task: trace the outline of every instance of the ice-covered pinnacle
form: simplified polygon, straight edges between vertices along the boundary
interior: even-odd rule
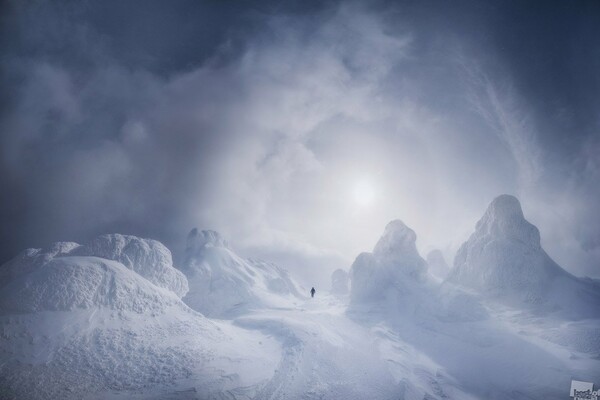
[[[478,221],[474,235],[478,237],[493,237],[519,241],[536,248],[540,248],[540,237],[539,230],[525,219],[519,200],[513,196],[504,194],[495,198],[488,207],[483,217]]]
[[[352,303],[376,302],[389,297],[394,297],[402,294],[412,293],[413,289],[420,286],[423,281],[427,266],[426,262],[419,254],[416,247],[416,233],[399,220],[394,220],[387,225],[383,235],[377,243],[372,253],[360,253],[351,266],[350,273],[352,283],[350,294]]]
[[[199,231],[197,228],[193,228],[189,233],[187,238],[187,242],[186,251],[194,253],[203,248],[210,247],[218,247],[229,248],[228,242],[222,237],[220,233],[212,230],[205,230]]]
[[[394,220],[387,224],[384,233],[375,246],[373,252],[374,256],[382,260],[395,261],[400,261],[407,257],[419,257],[416,247],[416,235],[414,231],[407,226],[400,220]]]
[[[482,217],[476,225],[475,231],[459,249],[454,260],[454,267],[447,279],[486,293],[524,299],[528,302],[539,302],[544,297],[545,289],[551,280],[560,275],[564,275],[564,271],[541,249],[539,230],[525,219],[519,202],[514,196],[502,195],[493,200]]]

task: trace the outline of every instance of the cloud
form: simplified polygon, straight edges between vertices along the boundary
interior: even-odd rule
[[[536,131],[532,123],[532,119],[527,110],[527,106],[520,100],[508,78],[492,80],[476,65],[463,63],[470,87],[470,94],[471,102],[476,111],[480,114],[510,152],[516,163],[521,187],[526,187],[536,184],[542,173],[542,164],[539,144],[537,142]]]
[[[437,12],[406,4],[324,3],[316,7],[249,4],[233,11],[225,5],[151,3],[138,14],[135,5],[55,4],[42,2],[35,5],[13,4],[2,25],[14,40],[3,44],[2,77],[5,107],[1,118],[0,203],[2,258],[6,259],[21,249],[58,240],[82,240],[101,232],[121,232],[156,238],[166,243],[177,255],[192,227],[219,229],[242,254],[273,259],[323,283],[332,269],[347,266],[358,252],[371,249],[388,220],[401,218],[417,231],[421,249],[441,247],[449,260],[492,198],[502,192],[517,192],[543,232],[568,227],[562,235],[546,235],[549,249],[563,246],[561,260],[575,271],[594,272],[584,265],[597,261],[597,231],[582,222],[597,212],[597,167],[594,156],[597,140],[577,138],[577,154],[562,152],[563,161],[555,162],[554,141],[541,131],[537,102],[518,85],[519,72],[503,59],[502,70],[490,64],[500,53],[483,35],[472,35],[481,19],[492,32],[495,19],[485,11],[463,24],[436,24]],[[379,193],[371,209],[357,209],[350,193],[356,181],[369,180]],[[119,23],[133,14],[140,20],[134,24]],[[457,67],[456,42],[464,48]],[[559,196],[559,189],[568,185],[569,195]],[[447,18],[463,18],[449,9]],[[578,257],[565,256],[576,246]]]

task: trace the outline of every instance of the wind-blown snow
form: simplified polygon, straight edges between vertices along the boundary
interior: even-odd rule
[[[450,268],[446,262],[444,257],[441,251],[436,248],[428,253],[426,259],[428,266],[428,271],[437,278],[444,279],[446,278],[450,270]]]
[[[343,296],[348,294],[349,290],[349,274],[345,271],[341,269],[337,269],[332,273],[331,280],[331,293],[338,296]]]
[[[224,317],[238,314],[251,309],[258,309],[269,306],[274,307],[288,306],[303,298],[299,291],[299,287],[289,276],[288,272],[274,264],[258,260],[243,259],[233,252],[220,234],[214,231],[200,231],[193,229],[188,236],[183,270],[188,277],[190,289],[184,300],[190,307],[208,316]]]

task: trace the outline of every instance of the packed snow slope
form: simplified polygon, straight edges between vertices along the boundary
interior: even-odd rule
[[[187,305],[207,316],[214,317],[226,317],[243,313],[249,310],[267,307],[288,307],[302,300],[304,296],[300,294],[300,287],[289,275],[287,271],[272,263],[256,260],[242,258],[235,254],[228,244],[219,233],[210,230],[200,231],[193,229],[188,235],[185,258],[182,269],[188,277],[190,289],[184,299]]]
[[[0,340],[0,399],[105,398],[110,393],[130,393],[148,389],[158,394],[167,385],[174,385],[185,380],[197,383],[200,398],[242,387],[253,387],[272,375],[279,348],[276,342],[257,332],[246,331],[228,324],[212,322],[185,305],[179,298],[187,292],[187,281],[184,275],[172,266],[170,252],[160,242],[119,235],[104,235],[84,245],[73,243],[57,243],[46,249],[29,249],[0,268],[0,325],[2,329]]]
[[[557,265],[541,247],[539,230],[525,219],[519,202],[514,196],[502,195],[492,201],[482,218],[477,222],[475,231],[468,240],[460,247],[455,258],[454,267],[449,276],[447,281],[471,288],[483,295],[500,299],[508,304],[517,304],[531,308],[541,312],[557,312],[566,317],[576,319],[600,316],[600,285],[590,280],[576,278]]]

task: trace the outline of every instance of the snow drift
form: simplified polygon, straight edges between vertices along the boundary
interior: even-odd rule
[[[180,381],[198,383],[200,396],[208,397],[211,392],[221,393],[231,388],[255,385],[272,374],[273,357],[277,357],[278,346],[263,335],[211,322],[185,305],[180,298],[187,290],[187,281],[184,275],[172,266],[170,252],[161,244],[155,241],[120,235],[103,235],[82,246],[75,243],[56,243],[46,249],[28,249],[0,268],[0,325],[3,333],[0,339],[0,398],[21,398],[36,399],[105,397],[108,391],[156,391]],[[257,366],[265,372],[246,372]],[[268,355],[261,355],[265,348],[270,348]]]
[[[568,273],[555,263],[541,247],[539,230],[525,219],[520,203],[514,196],[502,195],[492,201],[482,218],[477,222],[475,231],[467,241],[460,247],[455,258],[454,267],[447,280],[473,289],[485,296],[501,300],[514,305],[529,305],[541,311],[562,311],[565,316],[580,318],[600,315],[600,287],[592,281],[577,278]]]
[[[266,307],[283,307],[288,306],[303,298],[299,291],[299,286],[291,279],[286,270],[272,263],[256,260],[242,258],[235,254],[219,233],[210,230],[200,231],[193,229],[188,235],[185,260],[182,269],[188,277],[190,289],[184,300],[190,307],[208,316],[227,317],[239,314],[248,310]]]

